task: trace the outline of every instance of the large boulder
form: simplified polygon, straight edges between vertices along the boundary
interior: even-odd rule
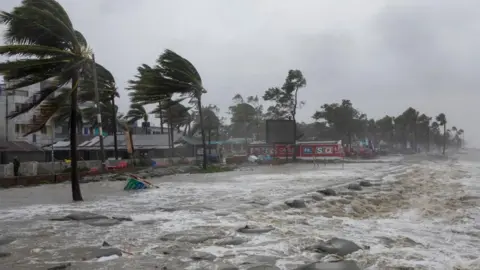
[[[110,248],[99,248],[92,250],[92,254],[90,255],[94,258],[97,258],[113,256],[113,255],[122,256],[122,252],[121,250],[117,248],[113,248],[109,247]]]
[[[239,268],[233,265],[221,262],[220,263],[216,263],[213,268],[215,270],[239,270]]]
[[[11,253],[7,252],[0,252],[0,258],[3,258],[11,256]]]
[[[372,183],[371,182],[366,180],[363,180],[358,183],[358,184],[363,187],[368,187],[372,186]]]
[[[0,236],[0,246],[9,244],[15,241],[16,239],[16,238],[9,236]]]
[[[295,199],[286,201],[285,200],[285,204],[290,207],[293,208],[305,208],[307,207],[304,200],[300,199]]]
[[[247,225],[247,226],[237,229],[237,232],[244,233],[252,234],[265,233],[269,232],[275,229],[272,227],[268,227],[260,228],[252,227]]]
[[[357,262],[351,261],[341,261],[337,262],[318,262],[304,265],[297,268],[295,269],[298,270],[361,270],[356,263]]]
[[[247,270],[279,270],[281,269],[276,266],[272,265],[261,264],[263,265],[258,265],[247,268]]]
[[[362,186],[361,188],[360,184],[354,183],[352,183],[348,185],[347,188],[347,189],[351,190],[360,191],[362,190]]]
[[[93,213],[89,212],[75,212],[65,216],[65,219],[67,219],[79,221],[91,220],[108,219],[108,217],[103,215]]]
[[[51,267],[46,270],[65,270],[71,267],[73,265],[70,263],[65,263],[67,264],[63,264]]]
[[[239,237],[233,237],[231,238],[223,239],[216,242],[215,241],[215,245],[222,246],[235,245],[239,245],[244,243],[248,241],[247,239]]]
[[[216,259],[216,256],[212,254],[207,252],[195,251],[190,256],[191,259],[194,260],[203,260],[212,261]]]
[[[326,242],[322,241],[319,243],[308,248],[309,249],[314,251],[317,252],[329,254],[335,254],[341,256],[345,256],[361,249],[362,248],[355,243],[351,241],[345,239],[337,238],[332,238]]]
[[[90,225],[92,226],[103,227],[107,227],[117,225],[121,223],[122,222],[116,219],[99,219],[97,220],[86,220],[85,223]]]
[[[326,196],[335,196],[337,195],[336,191],[330,188],[328,188],[326,189],[318,190],[317,192],[322,194]]]

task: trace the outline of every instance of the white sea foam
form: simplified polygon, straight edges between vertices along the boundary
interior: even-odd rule
[[[462,161],[454,163],[442,162],[438,163],[430,162],[419,164],[346,164],[344,169],[338,165],[315,168],[309,165],[275,167],[243,172],[227,173],[209,176],[199,175],[171,176],[166,183],[160,179],[154,180],[161,188],[142,192],[96,195],[96,199],[79,204],[55,204],[39,199],[42,203],[34,204],[20,203],[0,209],[0,227],[3,233],[42,238],[39,249],[52,250],[81,245],[91,245],[105,240],[134,254],[129,260],[135,260],[136,256],[145,255],[156,256],[155,248],[166,245],[158,237],[174,232],[195,233],[223,232],[227,236],[241,236],[249,241],[238,246],[218,247],[209,242],[192,246],[196,250],[208,252],[220,257],[234,264],[240,264],[250,255],[265,255],[278,257],[277,266],[283,269],[290,269],[290,265],[313,260],[313,254],[304,251],[304,247],[320,239],[332,237],[342,237],[371,248],[349,255],[365,268],[382,270],[388,267],[413,267],[417,269],[480,269],[480,223],[479,202],[472,196],[480,196],[480,186],[476,178],[480,177],[480,164]],[[310,203],[307,209],[280,209],[286,199],[301,197],[323,187],[337,186],[354,181],[358,178],[382,182],[382,186],[369,188],[346,201],[334,199]],[[107,215],[131,216],[134,221],[107,228],[84,225],[72,222],[54,223],[46,220],[50,217],[63,215],[72,211],[90,211]],[[235,229],[246,224],[260,226],[274,225],[276,229],[269,233],[257,235],[238,235]],[[49,192],[50,196],[56,192],[69,192],[68,185],[53,185],[54,192],[43,187],[25,188],[25,192]],[[24,238],[12,244],[14,248],[29,245],[28,239]],[[8,198],[7,190],[0,192],[0,203]],[[98,192],[98,188],[92,184],[84,192]],[[27,255],[41,257],[39,252]],[[122,189],[118,184],[111,188]],[[108,184],[102,183],[102,188],[107,188]]]

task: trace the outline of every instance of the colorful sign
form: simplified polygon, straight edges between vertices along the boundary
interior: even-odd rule
[[[313,154],[313,148],[308,146],[309,147],[303,147],[303,153],[306,154]]]
[[[293,155],[294,147],[293,145],[289,145],[288,148],[285,145],[275,145],[275,156],[278,157],[282,157],[291,156]],[[287,153],[286,149],[287,150],[288,149],[288,153]]]

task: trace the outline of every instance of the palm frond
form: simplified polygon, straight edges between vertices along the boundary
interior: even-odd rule
[[[36,57],[41,59],[47,57],[60,57],[62,56],[70,58],[76,56],[72,52],[63,50],[58,48],[46,46],[31,44],[26,45],[24,44],[12,44],[10,45],[4,45],[0,46],[0,54],[8,57],[15,56],[32,57]]]
[[[72,24],[67,13],[59,3],[53,0],[23,0],[20,6],[15,7],[11,13],[5,12],[0,12],[0,23],[6,24],[7,28],[4,34],[4,39],[6,43],[23,44],[32,44],[41,45],[58,48],[70,51],[78,51],[81,45],[77,37],[79,37],[73,28]]]

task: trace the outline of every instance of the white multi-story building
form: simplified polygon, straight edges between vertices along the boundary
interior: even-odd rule
[[[36,110],[34,109],[24,114],[18,116],[9,120],[5,117],[10,113],[20,109],[27,100],[40,90],[40,83],[11,91],[7,92],[0,87],[1,91],[0,98],[0,136],[2,140],[15,141],[26,141],[41,146],[52,143],[54,137],[54,126],[50,120],[44,128],[40,131],[24,136],[28,129]],[[8,81],[7,83],[2,86],[8,85]]]

